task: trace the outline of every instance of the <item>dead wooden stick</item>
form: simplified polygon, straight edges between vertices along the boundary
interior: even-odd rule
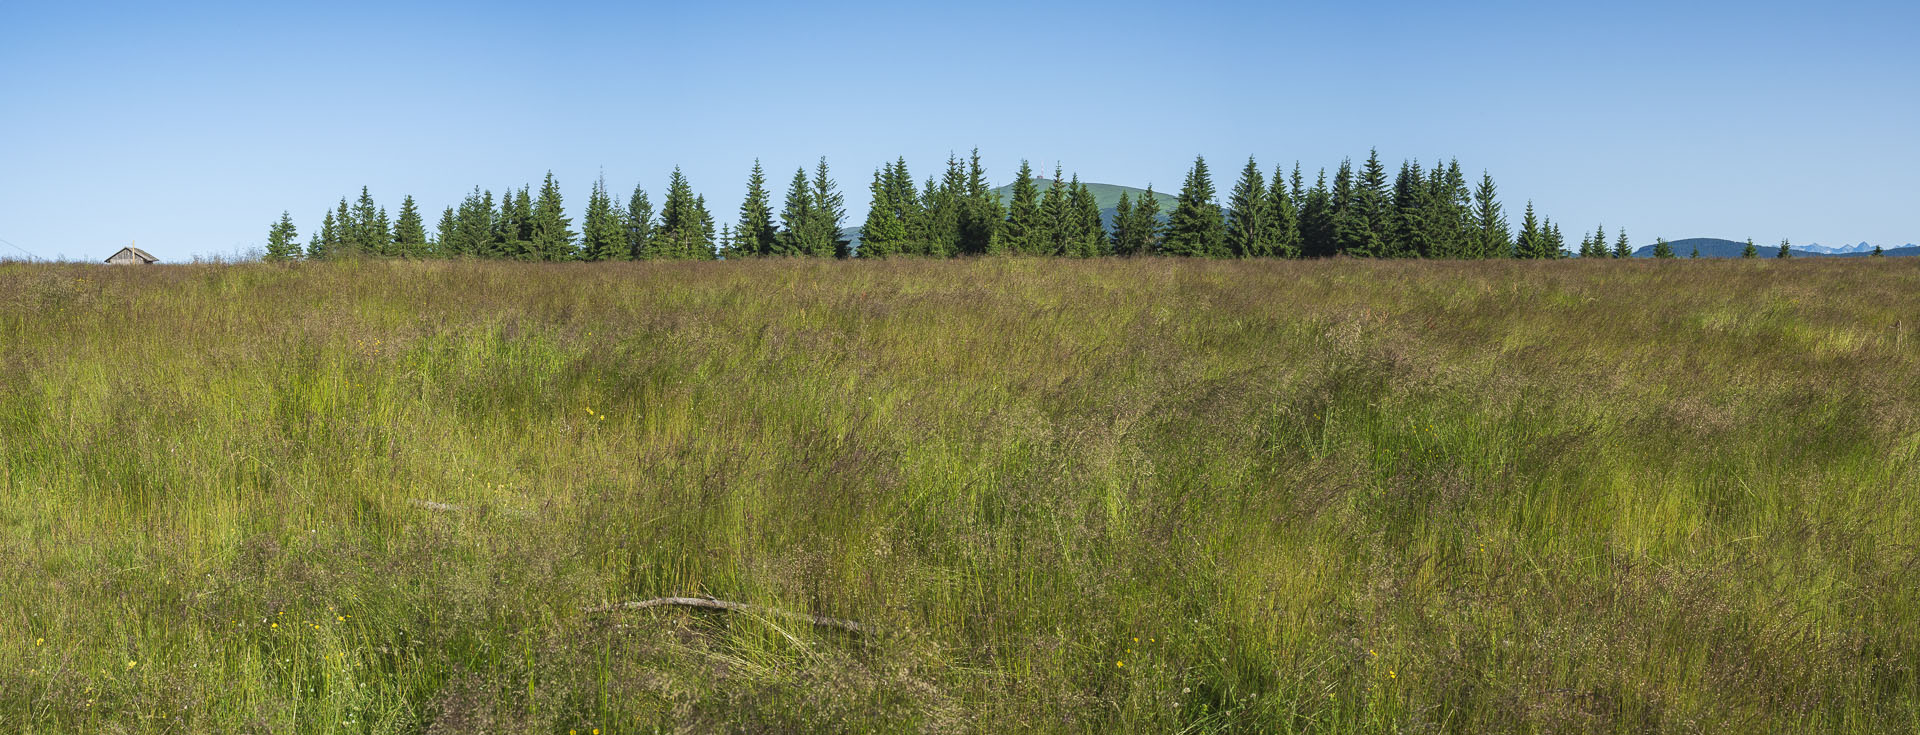
[[[624,610],[633,610],[665,606],[695,607],[714,610],[762,613],[804,621],[819,626],[838,628],[856,633],[866,632],[867,628],[858,622],[809,614],[769,607],[752,605],[706,597],[663,597],[648,600],[627,602],[586,608],[585,613],[603,613]]]

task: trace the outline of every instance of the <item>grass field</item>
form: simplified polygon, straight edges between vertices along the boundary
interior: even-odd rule
[[[1920,722],[1920,261],[1213,262],[1105,259],[567,265],[431,263],[129,267],[0,264],[0,731],[32,733],[641,732],[1913,732]],[[670,595],[699,595],[860,622],[858,634],[765,610],[583,609]]]

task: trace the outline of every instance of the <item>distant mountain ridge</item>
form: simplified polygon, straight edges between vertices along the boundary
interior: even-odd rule
[[[1808,251],[1838,255],[1858,253],[1870,253],[1875,246],[1868,242],[1863,241],[1854,245],[1828,246],[1812,243],[1800,247]],[[1901,246],[1886,247],[1888,251],[1907,248],[1920,247],[1913,243],[1908,243]]]
[[[1689,238],[1668,242],[1676,258],[1689,258],[1696,247],[1701,258],[1740,258],[1746,247],[1746,242],[1714,238]],[[1850,249],[1816,250],[1811,246],[1789,247],[1793,257],[1865,257],[1871,255],[1873,246],[1863,242],[1860,246],[1849,246]],[[1903,247],[1884,249],[1883,255],[1893,257],[1920,256],[1920,247],[1910,244]],[[1755,243],[1761,257],[1775,257],[1778,252],[1778,246]],[[1634,250],[1633,257],[1642,258],[1653,257],[1656,245],[1647,245]]]

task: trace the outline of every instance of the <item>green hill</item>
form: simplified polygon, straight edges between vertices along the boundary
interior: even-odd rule
[[[1123,192],[1133,200],[1137,200],[1145,193],[1144,189],[1119,185],[1085,182],[1086,186],[1093,195],[1097,205],[1108,217],[1116,207]],[[1159,201],[1163,212],[1170,210],[1175,194],[1157,190],[1153,193]],[[992,190],[1001,197],[1003,205],[1011,202],[1013,195],[1013,185],[1009,184]],[[1034,180],[1035,185],[1043,195],[1052,184],[1052,180],[1036,176]]]

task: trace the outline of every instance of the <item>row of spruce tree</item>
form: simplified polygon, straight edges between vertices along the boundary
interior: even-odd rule
[[[1376,150],[1358,168],[1345,159],[1329,182],[1324,168],[1309,188],[1297,162],[1289,173],[1277,167],[1269,179],[1251,157],[1222,206],[1204,158],[1197,157],[1167,212],[1150,186],[1137,200],[1123,193],[1110,221],[1105,221],[1093,195],[1077,175],[1040,180],[1023,160],[1007,202],[991,189],[977,149],[965,160],[950,156],[943,174],[916,184],[903,157],[873,172],[871,203],[857,250],[843,234],[845,202],[823,156],[811,173],[797,168],[776,222],[764,169],[755,161],[737,222],[715,228],[714,217],[678,167],[672,173],[659,212],[639,185],[623,204],[610,194],[603,178],[593,185],[578,232],[565,210],[559,185],[549,171],[539,189],[509,187],[499,195],[476,186],[459,204],[443,210],[435,233],[429,236],[414,198],[406,196],[394,220],[364,186],[356,202],[342,197],[303,247],[287,212],[269,229],[265,257],[275,260],[363,257],[478,257],[537,261],[738,258],[762,256],[860,257],[981,255],[1263,257],[1559,258],[1569,254],[1559,225],[1537,215],[1529,201],[1517,233],[1511,229],[1489,173],[1471,188],[1457,159],[1427,171],[1416,161],[1403,161],[1392,181]],[[1627,257],[1632,253],[1624,230],[1609,249],[1604,226],[1581,240],[1581,257]]]

